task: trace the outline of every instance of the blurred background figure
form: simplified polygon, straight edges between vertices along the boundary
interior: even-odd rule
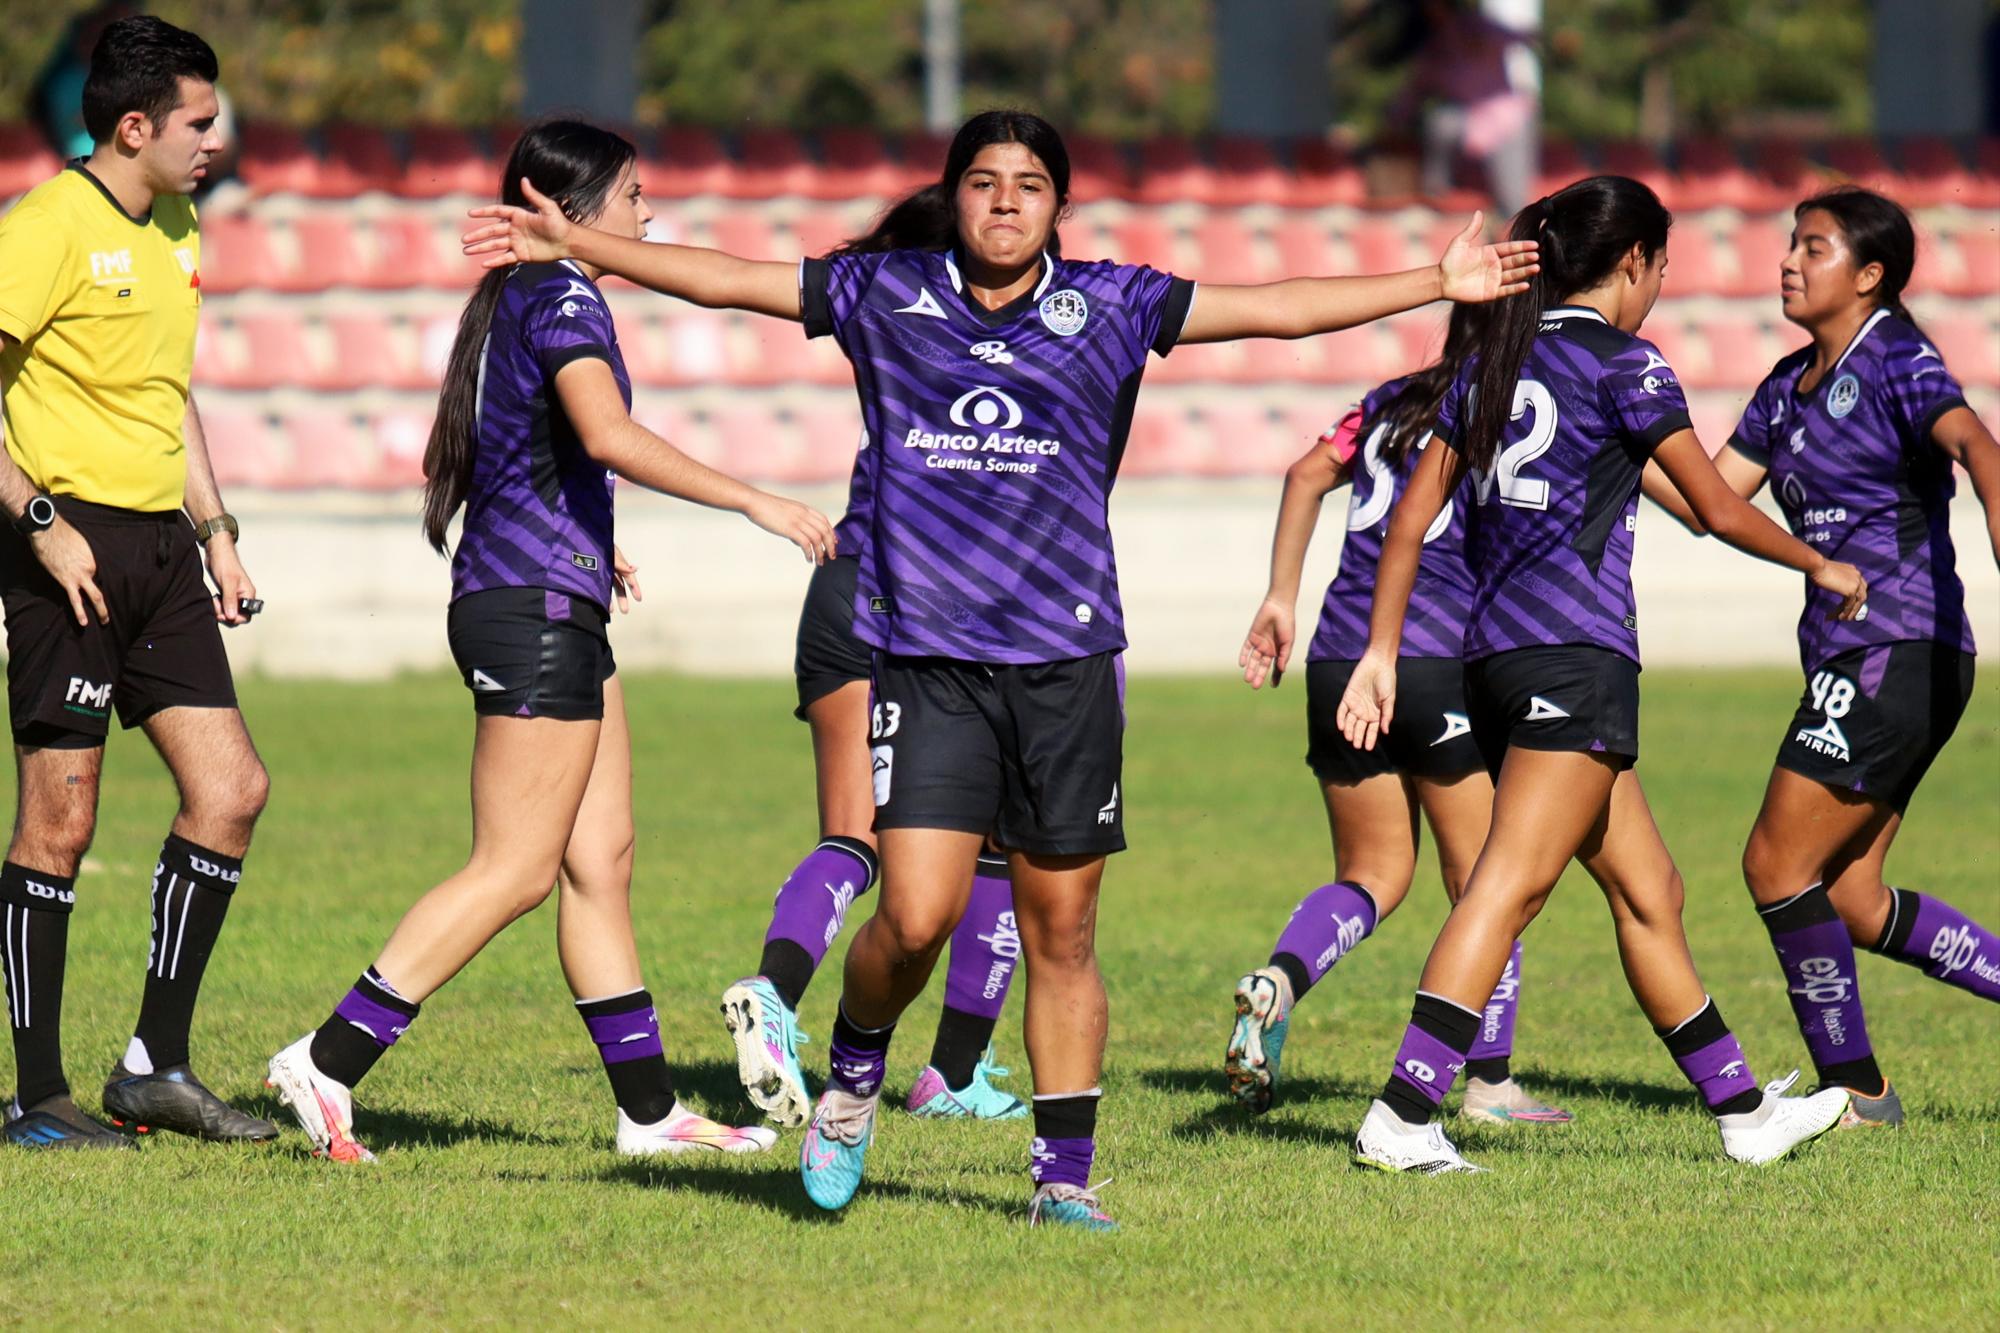
[[[51,146],[63,160],[89,156],[94,144],[82,117],[82,92],[93,51],[103,30],[115,21],[141,12],[139,6],[127,0],[109,0],[74,17],[33,82],[28,108]]]
[[[1540,77],[1536,46],[1540,0],[1422,0],[1407,19],[1416,45],[1410,77],[1390,110],[1392,123],[1406,124],[1421,117],[1422,187],[1426,195],[1441,196],[1456,186],[1482,187],[1492,195],[1499,215],[1514,214],[1533,195],[1539,164]],[[1461,166],[1473,168],[1474,179],[1461,179]]]

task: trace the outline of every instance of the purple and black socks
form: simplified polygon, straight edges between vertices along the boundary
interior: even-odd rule
[[[1478,1035],[1482,1015],[1436,995],[1419,991],[1390,1075],[1380,1097],[1403,1122],[1414,1125],[1426,1124],[1435,1119],[1459,1072],[1463,1070],[1468,1053]]]
[[[1031,1146],[1031,1176],[1038,1187],[1060,1184],[1087,1190],[1094,1157],[1094,1134],[1101,1089],[1093,1088],[1083,1092],[1034,1096],[1033,1101],[1034,1136]]]
[[[321,1073],[352,1090],[382,1056],[404,1033],[418,1015],[420,1006],[399,994],[372,966],[365,972],[313,1036],[310,1047],[311,1060]]]
[[[1906,889],[1891,889],[1892,909],[1883,933],[1871,950],[1877,954],[1921,969],[1925,974],[1993,1002],[2000,1002],[2000,936],[1941,900]]]
[[[1341,880],[1316,889],[1299,902],[1274,946],[1269,964],[1284,972],[1291,982],[1294,1002],[1303,997],[1334,965],[1374,930],[1380,917],[1372,896],[1359,884]]]
[[[886,1054],[896,1027],[894,1023],[875,1029],[864,1028],[850,1020],[843,1005],[836,1013],[830,1042],[828,1087],[857,1097],[872,1098],[880,1094],[886,1069]]]
[[[1479,1027],[1466,1058],[1466,1074],[1489,1084],[1503,1083],[1511,1077],[1511,1059],[1520,986],[1522,945],[1516,941],[1503,974],[1481,1015]]]
[[[1008,863],[1004,854],[985,854],[980,857],[967,908],[950,940],[944,1005],[929,1061],[952,1091],[962,1091],[972,1083],[979,1062],[990,1043],[1018,967],[1021,945],[1014,910]]]
[[[850,906],[874,884],[878,870],[877,854],[865,842],[842,835],[823,839],[794,870],[777,892],[758,970],[794,1012],[833,940],[838,936]]]
[[[1711,997],[1697,1013],[1672,1029],[1656,1029],[1678,1067],[1696,1088],[1709,1110],[1717,1116],[1755,1112],[1764,1098],[1738,1042],[1721,1017]]]
[[[621,995],[588,1001],[578,1001],[576,1005],[603,1062],[618,1107],[636,1124],[653,1125],[668,1117],[675,1103],[675,1089],[663,1052],[654,1002],[647,989],[641,988]]]
[[[70,1091],[62,1067],[60,1032],[68,924],[74,903],[74,879],[31,869],[9,861],[0,866],[0,950],[16,1064],[16,1101],[25,1109]]]
[[[1821,885],[1815,884],[1790,899],[1758,908],[1785,976],[1788,995],[1821,1085],[1847,1087],[1871,1096],[1880,1095],[1885,1083],[1872,1051],[1859,990],[1855,957],[1850,935]]]

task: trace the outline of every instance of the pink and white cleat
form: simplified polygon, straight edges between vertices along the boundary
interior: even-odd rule
[[[642,1125],[630,1119],[621,1108],[618,1113],[616,1151],[623,1156],[647,1156],[695,1151],[717,1151],[733,1154],[766,1152],[777,1142],[776,1131],[761,1127],[733,1127],[707,1119],[687,1109],[677,1101],[670,1113],[656,1124]]]
[[[313,1035],[309,1033],[270,1059],[266,1086],[275,1090],[281,1103],[287,1105],[314,1146],[314,1154],[341,1163],[374,1163],[377,1158],[352,1135],[352,1097],[350,1089],[319,1071],[309,1054]]]

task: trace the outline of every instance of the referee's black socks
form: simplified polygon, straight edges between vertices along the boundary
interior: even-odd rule
[[[170,833],[165,840],[153,875],[151,951],[139,1018],[124,1064],[131,1073],[143,1074],[188,1063],[191,1022],[203,976],[243,869],[241,858],[223,855]]]
[[[52,875],[8,861],[0,866],[0,950],[17,1071],[15,1099],[24,1110],[69,1091],[61,1060],[60,1025],[68,924],[74,901],[74,878]]]

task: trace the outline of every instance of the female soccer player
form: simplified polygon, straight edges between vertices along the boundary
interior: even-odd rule
[[[1466,550],[1475,581],[1465,640],[1469,725],[1496,783],[1491,832],[1425,966],[1411,1021],[1382,1095],[1370,1108],[1354,1144],[1356,1162],[1394,1171],[1470,1171],[1434,1118],[1474,1042],[1481,1015],[1518,939],[1573,856],[1598,880],[1610,903],[1626,975],[1640,1006],[1719,1122],[1725,1152],[1741,1161],[1768,1162],[1832,1127],[1848,1104],[1844,1089],[1783,1099],[1790,1078],[1759,1091],[1740,1049],[1696,974],[1681,925],[1682,884],[1650,814],[1636,774],[1639,664],[1630,566],[1637,495],[1645,462],[1653,456],[1707,530],[1750,554],[1800,570],[1833,596],[1824,609],[1852,619],[1867,595],[1861,574],[1789,536],[1724,485],[1696,438],[1672,367],[1636,333],[1660,293],[1671,215],[1642,183],[1600,176],[1571,185],[1517,214],[1511,235],[1541,238],[1541,272],[1523,298],[1497,306],[1477,357],[1467,351],[1437,413],[1436,438],[1448,447],[1425,450],[1391,524],[1376,584],[1368,647],[1351,675],[1338,715],[1349,741],[1372,750],[1396,716],[1398,650],[1425,532],[1468,472],[1475,497]]]
[[[1148,351],[1164,355],[1179,341],[1309,336],[1441,299],[1486,300],[1521,288],[1534,263],[1532,241],[1480,247],[1477,217],[1434,267],[1376,278],[1318,278],[1207,288],[1144,267],[1062,260],[1050,246],[1068,197],[1069,161],[1054,128],[1024,112],[985,112],[955,135],[940,180],[897,207],[898,248],[782,266],[686,247],[644,245],[574,225],[551,205],[474,210],[498,220],[467,235],[468,249],[500,263],[574,256],[671,295],[803,321],[809,334],[833,334],[854,365],[866,431],[871,508],[854,603],[856,634],[876,650],[872,761],[884,876],[881,904],[850,945],[831,1051],[832,1076],[806,1134],[800,1163],[809,1197],[827,1209],[845,1206],[861,1180],[891,1034],[960,917],[989,831],[1007,851],[1028,978],[1025,1029],[1035,1088],[1031,1220],[1103,1228],[1113,1225],[1088,1189],[1107,1005],[1094,954],[1095,905],[1106,854],[1122,849],[1122,713],[1115,660],[1125,644],[1106,510]]]
[[[465,309],[449,361],[426,459],[425,535],[442,553],[451,519],[463,504],[467,515],[454,557],[448,636],[477,712],[472,778],[474,842],[467,866],[422,897],[326,1023],[271,1059],[270,1080],[321,1153],[341,1162],[373,1160],[353,1135],[351,1090],[415,1019],[420,1006],[511,921],[538,906],[559,881],[558,948],[564,972],[616,1096],[618,1151],[636,1155],[688,1150],[763,1151],[776,1139],[769,1129],[733,1129],[698,1116],[677,1101],[638,961],[628,904],[633,838],[630,738],[605,624],[614,594],[623,610],[636,573],[612,544],[612,474],[684,499],[737,512],[820,561],[834,552],[834,531],[822,515],[707,469],[630,420],[629,384],[594,266],[572,260],[487,274]],[[557,119],[526,130],[511,150],[502,197],[521,200],[514,182],[532,181],[571,218],[637,238],[652,214],[641,198],[631,143],[595,126]]]
[[[1899,1097],[1876,1063],[1865,1021],[1853,951],[1856,944],[1990,1000],[2000,1001],[2000,935],[1936,897],[1884,884],[1884,863],[1913,793],[1967,707],[1973,683],[1974,648],[1948,524],[1955,463],[1965,468],[1986,514],[1990,544],[2000,560],[2000,445],[1970,409],[1956,380],[1901,303],[1915,260],[1915,232],[1900,205],[1851,186],[1808,198],[1797,206],[1791,247],[1781,267],[1782,310],[1813,342],[1780,360],[1760,386],[1716,465],[1725,483],[1746,500],[1769,480],[1795,536],[1826,555],[1854,561],[1873,589],[1866,618],[1836,622],[1828,593],[1810,590],[1797,632],[1807,685],[1784,739],[1744,855],[1744,876],[1786,976],[1789,995],[1821,1084],[1852,1092],[1847,1126],[1897,1125],[1904,1119]]]
[[[1269,587],[1238,658],[1251,687],[1278,683],[1291,657],[1301,568],[1326,493],[1353,480],[1345,543],[1307,657],[1308,763],[1321,785],[1335,851],[1337,880],[1312,891],[1295,907],[1266,964],[1239,979],[1224,1070],[1232,1093],[1255,1114],[1269,1110],[1276,1088],[1292,1007],[1402,902],[1415,872],[1420,811],[1431,826],[1446,892],[1456,900],[1488,828],[1493,788],[1468,728],[1461,657],[1473,581],[1463,550],[1468,487],[1461,485],[1426,532],[1397,667],[1405,725],[1381,747],[1368,752],[1349,744],[1335,723],[1341,693],[1368,640],[1369,601],[1391,510],[1430,440],[1429,426],[1465,352],[1476,343],[1488,306],[1455,306],[1440,362],[1377,387],[1287,471],[1273,546]],[[1464,1115],[1508,1123],[1567,1123],[1571,1115],[1531,1098],[1511,1077],[1510,1062],[1520,984],[1520,945],[1485,1007],[1468,1061]]]

